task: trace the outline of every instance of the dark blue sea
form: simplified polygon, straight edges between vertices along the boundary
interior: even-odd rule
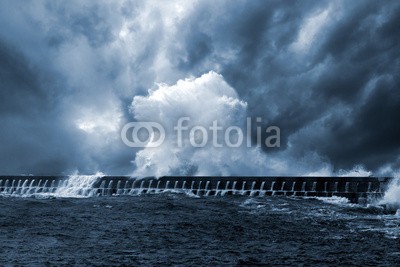
[[[196,265],[235,266],[247,265],[308,266],[400,266],[400,215],[388,212],[378,206],[351,204],[340,198],[315,199],[311,198],[227,196],[200,197],[168,192],[155,194],[145,194],[137,196],[112,196],[81,198],[37,197],[11,196],[4,194],[0,197],[0,266],[133,266],[137,265],[156,266],[192,266]]]

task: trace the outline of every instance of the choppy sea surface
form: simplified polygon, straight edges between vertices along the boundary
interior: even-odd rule
[[[177,266],[200,265],[251,265],[310,266],[314,265],[333,266],[400,266],[400,213],[388,213],[378,206],[363,206],[347,203],[345,199],[337,198],[316,199],[312,198],[224,196],[220,197],[197,197],[168,192],[156,194],[81,198],[49,198],[0,196],[0,266],[104,266],[139,265],[173,265]]]

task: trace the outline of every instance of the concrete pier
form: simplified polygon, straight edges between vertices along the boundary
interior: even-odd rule
[[[265,196],[277,196],[281,195],[286,196],[329,197],[333,196],[346,197],[353,203],[363,202],[369,199],[381,198],[391,178],[387,177],[285,177],[269,176],[271,177],[236,176],[223,177],[213,176],[166,176],[158,178],[153,177],[141,178],[134,178],[126,176],[105,176],[97,178],[90,189],[92,194],[97,196],[118,194],[123,195],[162,192],[167,190],[179,192],[189,192],[200,196],[249,195],[256,196],[260,195]],[[0,176],[0,193],[14,194],[45,193],[55,193],[58,187],[65,186],[69,176]]]

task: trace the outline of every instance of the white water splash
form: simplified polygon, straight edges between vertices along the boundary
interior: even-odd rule
[[[93,175],[73,175],[69,176],[68,180],[65,181],[62,186],[59,187],[53,195],[56,197],[69,197],[73,198],[86,197],[90,197],[94,196],[96,190],[93,186],[101,177],[106,176],[100,172]]]
[[[231,147],[223,143],[226,138],[225,130],[218,131],[216,138],[211,142],[211,133],[207,133],[210,138],[204,137],[209,141],[203,148],[193,146],[188,130],[198,126],[208,129],[215,121],[223,129],[227,129],[232,126],[243,127],[242,133],[246,133],[244,126],[246,122],[247,108],[247,103],[239,99],[237,92],[224,79],[222,75],[211,71],[199,77],[180,80],[174,85],[159,84],[157,88],[149,91],[148,96],[135,96],[131,106],[131,110],[136,120],[145,121],[161,122],[167,135],[164,141],[160,147],[147,147],[137,152],[135,159],[136,169],[133,176],[194,175],[232,175],[230,174],[260,175],[273,169],[276,165],[257,147],[248,148],[244,145],[237,147]],[[188,129],[180,138],[175,127],[182,116],[190,119],[184,123]],[[182,141],[182,145],[177,145],[178,140]],[[214,141],[219,144],[214,146]]]
[[[337,205],[348,205],[350,203],[349,199],[348,199],[344,197],[333,196],[331,197],[319,197],[315,198],[325,203]]]
[[[343,177],[368,177],[372,176],[372,172],[365,169],[366,168],[362,165],[356,165],[350,170],[344,170],[342,169],[338,171],[338,176]]]
[[[387,190],[384,195],[383,199],[378,203],[380,204],[387,205],[392,208],[396,208],[400,210],[400,179],[398,175],[397,177],[392,180],[389,185]]]

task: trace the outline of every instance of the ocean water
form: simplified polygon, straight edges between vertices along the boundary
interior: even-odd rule
[[[170,192],[153,194],[144,194],[136,196],[111,196],[80,198],[68,196],[12,196],[5,194],[0,195],[0,266],[110,266],[133,265],[172,265],[177,266],[200,265],[234,265],[323,266],[400,266],[400,214],[386,211],[379,206],[350,204],[343,198],[313,198],[226,196],[200,197]]]

